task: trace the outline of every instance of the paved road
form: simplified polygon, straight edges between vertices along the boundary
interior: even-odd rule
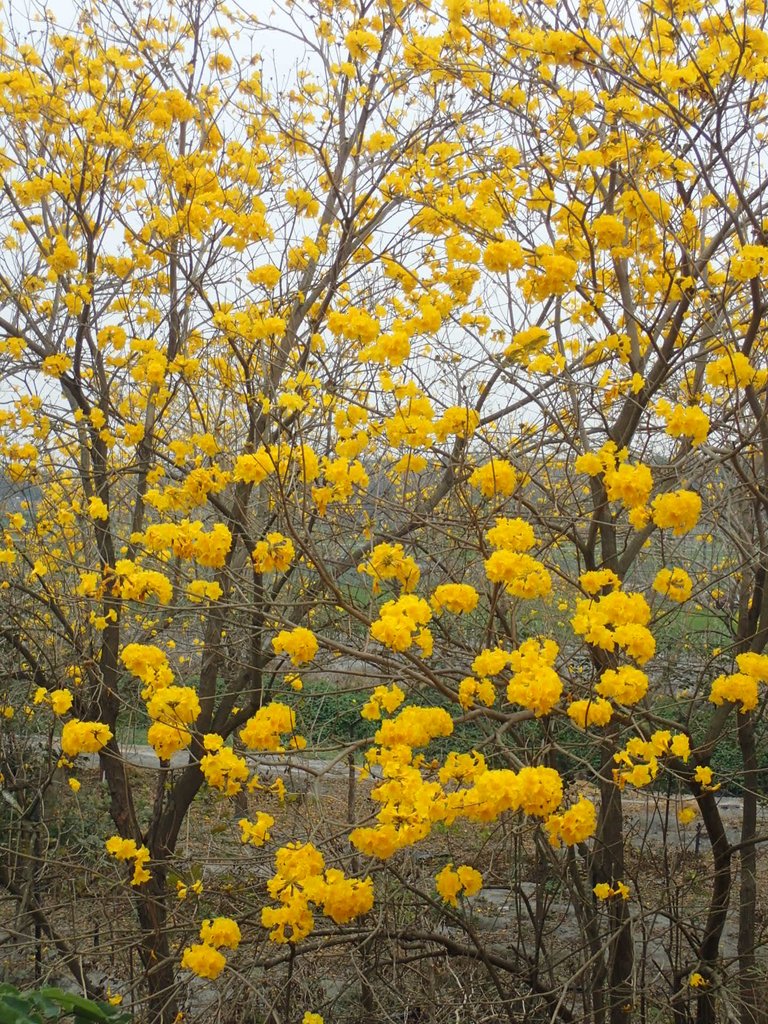
[[[667,798],[662,795],[638,792],[633,795],[624,794],[623,805],[629,841],[636,847],[648,842],[660,844],[666,840],[682,847],[696,847],[697,840],[702,853],[707,847],[707,840],[698,817],[685,827],[678,822],[678,812],[684,808],[696,806],[692,798]],[[347,780],[348,772],[347,759],[331,761],[298,755],[244,754],[250,766],[266,784],[281,776],[290,792],[321,794],[325,790]],[[734,843],[739,842],[743,801],[737,797],[723,795],[718,802],[728,839]],[[156,770],[160,767],[160,761],[151,746],[127,744],[120,748],[124,758],[130,765]],[[758,815],[758,833],[768,834],[768,800],[760,805]],[[190,759],[188,750],[174,754],[169,767],[176,770],[186,767]],[[81,755],[79,763],[92,768],[98,768],[98,755]],[[587,791],[587,795],[595,799],[594,793]]]

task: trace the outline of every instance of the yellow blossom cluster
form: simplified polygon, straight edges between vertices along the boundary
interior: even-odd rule
[[[505,548],[493,552],[484,562],[487,577],[491,582],[504,584],[507,592],[515,597],[529,599],[546,596],[551,592],[552,586],[551,576],[545,566],[539,561],[526,553],[520,553]]]
[[[225,917],[204,920],[200,930],[200,942],[187,947],[183,951],[181,963],[182,967],[203,978],[214,980],[220,975],[226,965],[226,957],[219,951],[223,948],[237,950],[241,940],[241,931],[235,920]]]
[[[529,638],[509,655],[509,664],[513,674],[507,686],[507,699],[533,711],[537,717],[549,714],[561,698],[563,689],[562,682],[553,666],[559,650],[558,645],[552,640],[540,638]]]
[[[449,736],[453,731],[453,722],[448,712],[441,708],[423,707],[408,705],[396,717],[382,721],[375,735],[375,741],[385,747],[404,747],[409,749],[427,746],[433,738]]]
[[[297,627],[291,630],[281,630],[272,641],[272,646],[275,654],[287,654],[294,666],[305,664],[313,660],[319,648],[317,639],[313,632],[305,627]]]
[[[82,753],[97,753],[112,739],[113,734],[107,725],[96,721],[82,721],[78,719],[72,719],[64,724],[61,735],[61,746],[63,754],[69,758],[73,758]]]
[[[524,520],[498,517],[495,526],[488,531],[486,536],[490,544],[496,549],[484,562],[487,578],[494,583],[503,583],[508,593],[515,597],[531,599],[549,594],[552,587],[551,576],[543,564],[526,553],[536,542],[532,528]]]
[[[595,689],[600,696],[611,699],[626,706],[631,706],[638,703],[647,693],[649,682],[648,677],[645,672],[633,666],[623,665],[615,669],[608,669],[603,672]]]
[[[412,557],[405,555],[403,546],[399,544],[380,543],[374,547],[366,561],[358,565],[358,572],[365,573],[373,579],[373,593],[379,593],[380,583],[386,580],[396,580],[400,585],[404,593],[411,593],[420,579],[420,569]]]
[[[641,463],[634,465],[623,463],[605,473],[604,480],[606,491],[609,501],[621,501],[629,510],[645,506],[653,488],[653,479],[650,468]]]
[[[562,844],[572,846],[585,841],[595,833],[597,826],[597,813],[594,803],[586,797],[580,797],[578,801],[561,813],[553,814],[545,821],[544,826],[548,836],[550,844],[554,847],[558,847]]]
[[[113,836],[107,840],[105,844],[107,852],[119,861],[133,861],[134,869],[131,885],[136,886],[141,885],[150,880],[151,874],[146,866],[150,859],[150,852],[145,845],[138,846],[134,840]]]
[[[275,822],[272,816],[264,812],[257,812],[255,820],[251,821],[247,818],[241,818],[238,822],[241,832],[241,840],[243,844],[248,844],[253,846],[260,847],[271,838],[271,829]]]
[[[534,326],[515,333],[511,343],[505,348],[503,353],[506,358],[522,362],[539,352],[545,346],[549,339],[551,333],[546,328]]]
[[[617,882],[614,886],[607,882],[597,883],[593,888],[594,895],[601,901],[608,900],[615,897],[619,897],[624,900],[629,900],[631,893],[630,888],[622,882]]]
[[[383,425],[386,436],[392,448],[407,447],[413,449],[424,448],[430,443],[434,433],[434,413],[431,401],[423,394],[409,389],[408,393],[403,396],[404,400],[400,403],[392,416],[385,420]]]
[[[201,566],[215,568],[223,566],[232,545],[232,533],[225,524],[217,523],[210,530],[206,530],[202,521],[184,519],[178,523],[168,522],[150,525],[143,532],[131,534],[131,543],[140,544],[147,550],[157,555],[166,557],[172,554],[176,558],[194,561]]]
[[[49,692],[43,687],[38,687],[33,697],[33,704],[38,705],[45,701],[49,703],[54,714],[61,716],[65,714],[71,710],[73,703],[73,696],[70,690],[65,688],[54,689]]]
[[[496,517],[496,525],[486,532],[486,537],[491,546],[497,549],[515,552],[526,552],[536,544],[536,540],[533,529],[525,520],[518,518]]]
[[[695,447],[706,441],[710,427],[710,419],[701,407],[696,405],[684,406],[679,403],[673,407],[665,399],[657,403],[655,412],[664,418],[666,425],[666,433],[674,438],[688,438]]]
[[[352,459],[345,454],[335,459],[324,458],[322,462],[323,476],[323,484],[312,488],[312,496],[319,515],[325,515],[330,504],[346,504],[354,497],[368,489],[369,477],[362,463],[357,459]],[[349,443],[344,449],[349,449]]]
[[[200,768],[208,785],[227,796],[232,796],[240,792],[249,775],[248,765],[244,758],[234,753],[231,747],[221,745],[217,750],[205,754],[200,761]]]
[[[440,585],[434,590],[430,600],[433,611],[438,616],[444,609],[454,614],[467,613],[472,611],[477,607],[479,596],[475,588],[468,584],[449,583]]]
[[[713,784],[713,771],[710,766],[697,765],[694,770],[694,779],[699,785],[702,791],[707,792],[714,792],[720,789],[720,784]]]
[[[248,749],[281,753],[286,751],[284,736],[289,733],[291,737],[289,745],[291,749],[303,749],[307,741],[297,734],[295,712],[290,707],[280,702],[274,701],[261,707],[248,720],[240,732],[240,738]]]
[[[148,742],[161,760],[169,760],[173,754],[189,746],[191,739],[191,733],[187,727],[197,719],[201,709],[196,691],[190,687],[171,685],[166,685],[148,694],[147,712],[152,722],[147,735]]]
[[[475,409],[468,409],[458,406],[454,406],[446,409],[440,418],[436,421],[434,429],[436,440],[443,442],[449,435],[464,438],[471,437],[479,423],[479,415]]]
[[[673,734],[667,730],[660,730],[655,732],[647,739],[640,737],[633,737],[620,752],[614,754],[614,762],[621,767],[613,769],[614,781],[622,790],[627,783],[637,788],[641,788],[650,784],[657,776],[659,769],[659,759],[667,756],[679,758],[685,762],[689,760],[691,752],[689,736],[681,733]]]
[[[481,873],[468,865],[460,865],[455,870],[453,864],[449,863],[435,876],[435,885],[438,893],[444,901],[454,907],[458,906],[458,896],[468,897],[477,894],[482,887],[483,881]]]
[[[155,645],[135,643],[125,645],[120,654],[120,659],[130,673],[136,676],[145,684],[145,688],[142,692],[142,698],[147,699],[154,692],[171,684],[174,678],[173,672],[169,665],[167,654]]]
[[[500,648],[485,648],[475,657],[472,663],[472,671],[477,675],[483,677],[488,677],[500,674],[507,666],[511,657],[510,653]]]
[[[664,568],[659,571],[653,581],[652,586],[655,591],[678,603],[683,603],[691,598],[693,584],[691,578],[685,570],[679,567],[670,569]]]
[[[747,281],[759,276],[764,277],[768,272],[768,247],[757,244],[744,244],[732,255],[730,265],[730,276],[737,281]]]
[[[596,599],[581,599],[576,602],[576,613],[571,621],[572,629],[588,643],[612,653],[617,646],[624,649],[629,656],[642,665],[653,656],[655,649],[655,640],[647,626],[651,616],[650,609],[642,594],[615,591]]]
[[[491,680],[487,678],[478,679],[473,676],[468,676],[460,681],[458,689],[458,699],[461,706],[466,710],[472,707],[478,701],[487,707],[493,706],[496,699],[496,690]]]
[[[610,702],[600,697],[592,697],[594,698],[574,700],[568,706],[567,713],[572,722],[581,729],[585,730],[591,726],[603,726],[610,722],[613,712]]]
[[[217,601],[223,596],[223,589],[216,581],[192,580],[187,584],[186,591],[186,595],[189,601],[193,603],[199,603],[205,601]]]
[[[383,711],[392,714],[405,701],[405,693],[395,683],[390,686],[377,686],[370,697],[361,710],[361,717],[368,720],[380,720]]]
[[[720,675],[713,681],[708,700],[717,706],[729,702],[740,705],[739,710],[742,715],[757,708],[759,696],[758,682],[768,683],[768,656],[752,652],[745,652],[737,655],[736,660],[739,672]]]
[[[576,458],[574,465],[577,472],[585,473],[589,476],[596,476],[614,469],[616,465],[616,445],[609,442],[596,452],[590,451],[583,453]]]
[[[432,619],[432,611],[426,601],[411,594],[404,594],[397,599],[385,602],[379,610],[379,618],[372,623],[370,631],[373,638],[396,652],[403,652],[409,649],[414,642],[419,646],[423,656],[430,656],[432,649],[432,635],[426,624]]]
[[[712,386],[732,391],[739,387],[745,387],[756,381],[757,374],[748,357],[740,351],[724,347],[721,355],[709,362],[706,367],[705,376],[707,383]],[[764,370],[760,377],[765,378]]]
[[[169,604],[173,597],[173,586],[171,582],[163,573],[153,570],[142,569],[133,561],[129,559],[120,559],[115,563],[114,572],[113,593],[125,600],[141,602],[154,598],[161,604]]]
[[[702,505],[701,497],[694,491],[681,489],[658,495],[651,504],[653,522],[659,529],[672,529],[674,536],[682,536],[694,528],[700,516]]]
[[[506,496],[513,494],[517,487],[519,480],[518,474],[514,468],[506,459],[491,459],[490,461],[474,470],[469,479],[470,484],[477,489],[485,498],[491,498],[497,495]]]
[[[279,903],[278,907],[263,907],[260,920],[264,927],[271,929],[269,937],[275,943],[296,943],[307,937],[314,927],[313,904],[337,924],[344,924],[369,912],[373,905],[374,894],[372,878],[349,878],[339,869],[325,867],[323,855],[310,843],[293,843],[277,850],[275,860],[276,872],[267,885],[270,896]]]
[[[617,574],[611,569],[590,570],[579,575],[579,582],[582,590],[591,596],[597,595],[603,589],[610,586],[614,590],[618,589],[621,585],[621,581]]]
[[[236,459],[233,472],[233,479],[238,482],[243,482],[258,485],[274,472],[276,467],[273,453],[261,447],[255,452],[242,455]]]
[[[273,572],[284,572],[289,568],[295,556],[295,549],[292,540],[278,532],[267,533],[266,539],[258,542],[251,553],[255,571],[260,573]]]
[[[483,263],[488,270],[495,273],[504,273],[514,269],[520,269],[524,264],[524,254],[520,245],[515,239],[505,239],[488,243],[483,255]]]

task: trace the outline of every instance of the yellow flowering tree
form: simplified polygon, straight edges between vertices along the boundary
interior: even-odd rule
[[[0,460],[6,491],[0,566],[2,640],[11,668],[0,696],[5,850],[64,769],[80,807],[92,796],[85,757],[97,759],[110,798],[102,861],[127,893],[142,970],[129,995],[154,1023],[175,1021],[190,973],[224,985],[230,957],[241,972],[288,965],[286,1019],[318,1016],[290,1001],[296,960],[341,945],[360,957],[360,1014],[377,1006],[376,937],[408,945],[419,964],[439,954],[478,964],[482,999],[516,1017],[615,1024],[645,1011],[710,1024],[736,999],[742,1024],[760,1024],[765,971],[757,927],[758,799],[768,661],[766,349],[768,192],[761,171],[768,59],[765,5],[747,2],[725,9],[696,0],[627,6],[379,0],[370,5],[316,0],[267,15],[237,15],[215,0],[164,9],[81,6],[75,28],[5,22],[1,62]],[[665,897],[637,861],[628,818],[644,795],[686,794],[681,829],[699,815],[709,864],[704,892],[688,892],[669,866]],[[209,837],[226,828],[243,856],[261,856],[270,874],[262,892],[212,901],[178,847],[195,803],[216,809]],[[519,916],[519,955],[499,955],[472,925],[486,875],[523,894],[525,856],[557,881],[560,905],[536,898],[534,950]],[[282,804],[285,764],[326,776],[342,761],[351,769],[346,820],[296,821]],[[356,734],[319,746],[311,683],[333,681],[349,663],[364,688]],[[38,896],[34,914],[90,996],[101,983],[77,965],[78,931],[58,936],[54,910]],[[669,953],[655,979],[637,980],[659,916],[669,921]],[[724,781],[741,795],[740,839],[730,842],[717,796]],[[35,856],[31,848],[0,874],[0,885],[17,901]],[[13,746],[17,731],[45,763],[34,786]],[[147,723],[139,779],[128,750],[128,721]],[[563,909],[577,920],[579,940],[565,949],[552,922]],[[721,779],[716,753],[734,732],[738,766]],[[418,843],[440,862],[432,872],[412,855]],[[733,906],[739,931],[735,951],[724,946]],[[487,837],[472,858],[456,836]]]

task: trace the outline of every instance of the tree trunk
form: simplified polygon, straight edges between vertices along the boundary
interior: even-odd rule
[[[740,1015],[740,1024],[765,1024],[767,1018],[755,954],[756,938],[756,906],[757,884],[756,873],[757,863],[756,840],[757,820],[757,758],[755,744],[753,714],[749,712],[738,716],[738,736],[743,762],[744,773],[743,784],[743,808],[740,857],[740,891],[738,936]]]
[[[153,863],[151,880],[141,887],[142,891],[137,895],[137,912],[142,932],[141,946],[139,950],[147,982],[148,998],[148,1024],[173,1024],[178,1012],[178,998],[174,957],[171,953],[167,929],[166,866]]]
[[[613,755],[615,747],[610,734],[603,749],[600,786],[601,799],[593,877],[596,882],[606,882],[612,885],[619,881],[624,881],[625,868],[624,857],[623,814],[621,793],[613,778]],[[632,980],[634,961],[634,952],[627,901],[613,896],[609,902],[608,977],[606,1005],[609,1024],[625,1024],[631,1019],[633,1010]]]

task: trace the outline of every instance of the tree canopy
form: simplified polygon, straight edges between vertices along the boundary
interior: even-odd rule
[[[68,28],[47,13],[4,11],[0,55],[0,471],[4,475],[0,565],[2,839],[1,890],[36,929],[38,975],[42,934],[88,997],[121,997],[148,1022],[195,1018],[194,975],[232,992],[264,985],[258,1020],[401,1020],[431,961],[445,965],[446,1000],[414,1020],[476,1020],[764,1022],[765,953],[758,886],[768,628],[768,183],[762,157],[768,118],[768,33],[763,2],[560,3],[487,0],[311,0],[250,12],[212,0],[132,4],[82,5]],[[133,936],[108,967],[83,951],[84,921],[63,915],[57,887],[84,855],[100,866],[89,886]],[[292,808],[285,781],[298,772],[330,780],[349,768],[346,814]],[[501,945],[479,933],[473,914],[492,881],[516,895],[513,937]],[[351,1008],[312,987],[311,972],[339,946],[357,963]],[[667,802],[659,854],[638,849],[631,808]],[[69,807],[98,839],[88,855],[52,832],[50,813]],[[215,849],[225,833],[235,878],[222,883]],[[719,800],[725,790],[739,797],[735,835]],[[562,913],[577,924],[575,941],[557,936]],[[132,760],[137,723],[150,750]],[[464,985],[450,963],[474,964]]]

